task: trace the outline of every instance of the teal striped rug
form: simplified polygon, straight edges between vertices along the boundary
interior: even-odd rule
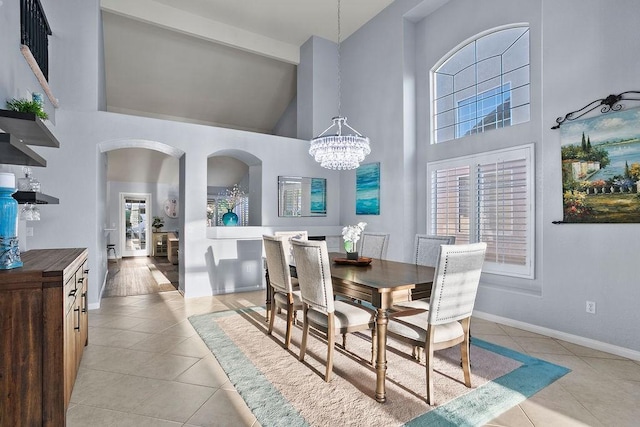
[[[472,337],[472,346],[515,360],[522,365],[513,370],[466,393],[406,422],[405,426],[482,426],[502,413],[520,403],[569,372],[569,369]],[[189,317],[190,322],[217,359],[232,383],[262,426],[306,426],[311,425],[251,361],[217,323],[216,319],[231,316],[244,316],[260,327],[266,329],[263,306],[237,310],[211,313]],[[274,339],[280,343],[283,337],[274,331]],[[294,355],[286,355],[291,358],[291,363],[299,363]],[[420,375],[424,375],[424,370],[419,369]]]

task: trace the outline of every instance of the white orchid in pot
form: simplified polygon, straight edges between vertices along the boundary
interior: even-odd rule
[[[344,243],[345,250],[347,254],[347,259],[358,259],[357,246],[357,242],[360,238],[360,236],[367,224],[364,222],[360,222],[356,225],[351,225],[343,227],[342,232]]]

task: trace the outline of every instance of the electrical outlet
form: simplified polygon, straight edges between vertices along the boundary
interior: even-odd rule
[[[596,312],[596,303],[593,301],[586,301],[586,312],[591,314],[595,314]]]
[[[35,234],[32,233],[34,232],[33,227],[26,227],[26,235],[27,237],[31,237]]]

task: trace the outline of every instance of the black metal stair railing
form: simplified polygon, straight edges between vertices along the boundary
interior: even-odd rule
[[[48,81],[48,36],[52,34],[50,27],[43,10],[40,0],[21,0],[21,43],[27,46],[31,52],[44,76]]]

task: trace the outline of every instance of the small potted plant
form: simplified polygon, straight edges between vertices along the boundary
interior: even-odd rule
[[[152,227],[153,227],[155,232],[159,232],[160,230],[164,225],[164,219],[158,216],[154,216],[153,218]]]
[[[19,99],[14,98],[6,102],[7,109],[11,111],[33,113],[39,118],[44,120],[48,119],[48,115],[44,110],[41,103],[35,100]]]

